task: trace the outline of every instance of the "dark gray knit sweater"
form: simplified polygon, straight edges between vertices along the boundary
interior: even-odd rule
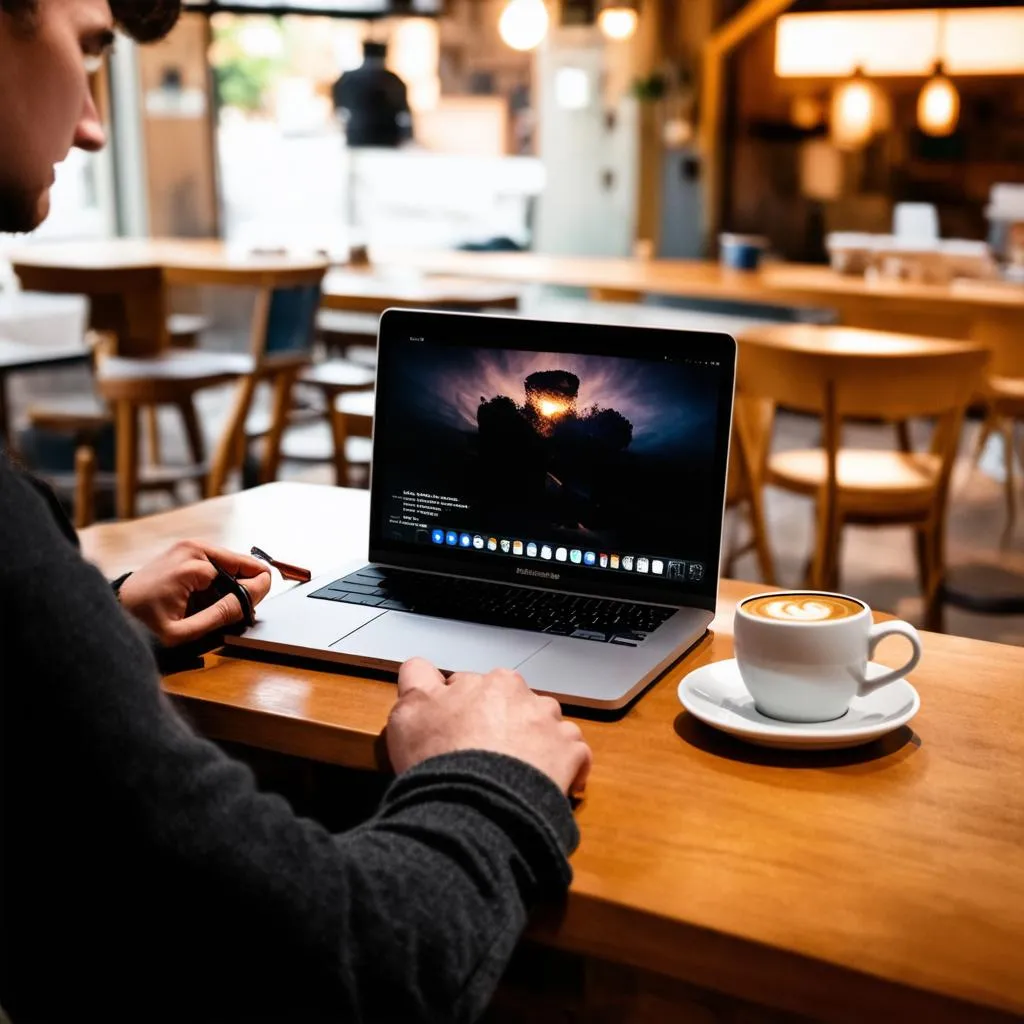
[[[57,518],[44,492],[0,458],[0,898],[0,1002],[15,1024],[38,1020],[223,1021],[472,1021],[485,1007],[525,924],[531,902],[564,894],[571,876],[566,857],[579,840],[568,802],[551,781],[523,762],[490,753],[467,752],[431,759],[396,779],[372,820],[340,836],[296,815],[284,799],[258,790],[249,769],[194,734],[161,692],[156,665],[143,635],[127,619],[102,575],[80,557],[71,528]]]

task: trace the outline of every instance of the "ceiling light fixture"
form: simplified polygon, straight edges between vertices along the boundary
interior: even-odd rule
[[[502,39],[510,48],[520,51],[528,51],[537,47],[546,36],[549,24],[548,10],[543,0],[509,0],[499,18],[498,30]]]
[[[598,15],[598,25],[606,38],[616,41],[626,41],[635,34],[639,22],[638,0],[606,0]]]
[[[929,136],[942,137],[951,135],[957,126],[960,110],[960,96],[954,84],[946,75],[944,69],[945,39],[946,18],[944,12],[940,14],[935,60],[932,75],[919,94],[917,109],[918,127]]]
[[[833,95],[831,109],[831,132],[834,143],[840,149],[852,150],[862,148],[876,131],[880,118],[879,108],[880,104],[877,87],[864,74],[859,66],[850,78],[837,87]]]

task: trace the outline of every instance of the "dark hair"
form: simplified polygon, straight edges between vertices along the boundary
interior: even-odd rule
[[[152,42],[163,37],[173,28],[180,14],[181,0],[108,0],[112,13],[117,24],[123,31],[140,43]],[[26,22],[29,26],[41,0],[0,0],[0,10]]]

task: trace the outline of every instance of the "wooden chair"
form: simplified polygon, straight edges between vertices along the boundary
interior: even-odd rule
[[[250,370],[240,382],[232,410],[217,447],[208,479],[207,496],[215,496],[221,493],[227,477],[232,471],[242,469],[250,442],[262,438],[263,450],[259,473],[260,483],[275,480],[280,462],[282,437],[292,417],[294,386],[302,370],[310,364],[316,336],[315,321],[320,304],[322,280],[327,267],[313,267],[268,274],[257,296],[251,335]],[[256,387],[265,382],[272,386],[272,408],[267,427],[247,429]]]
[[[1024,354],[1017,331],[1001,329],[999,324],[982,321],[977,326],[974,339],[990,350],[992,356],[983,385],[976,400],[985,410],[985,417],[974,448],[973,464],[977,465],[988,439],[996,434],[1002,436],[1004,463],[1004,492],[1007,511],[1007,521],[1004,533],[1004,542],[1010,538],[1016,522],[1018,498],[1015,459],[1024,463],[1024,445],[1016,442],[1016,428],[1019,421],[1024,420]]]
[[[329,356],[339,356],[348,359],[352,350],[358,351],[362,357],[359,361],[371,366],[376,364],[376,349],[379,315],[374,313],[341,311],[328,309],[321,309],[317,317],[317,326],[318,338]]]
[[[114,422],[116,438],[116,505],[118,518],[133,518],[139,490],[172,489],[187,478],[200,483],[209,497],[219,494],[230,471],[243,465],[246,442],[245,427],[256,386],[265,381],[273,387],[273,410],[268,427],[258,435],[266,438],[260,479],[273,480],[278,468],[281,436],[288,418],[292,389],[299,370],[309,362],[313,343],[313,320],[319,304],[320,284],[326,268],[316,264],[296,269],[257,270],[247,279],[230,282],[258,287],[248,354],[170,349],[165,321],[165,347],[157,354],[128,357],[116,354],[118,337],[97,332],[94,336],[103,338],[94,358],[97,397],[75,403],[61,402],[56,407],[29,410],[36,427],[72,433],[79,441],[66,461],[76,461],[75,451],[106,424]],[[191,459],[188,466],[166,466],[153,459],[143,466],[139,456],[139,412],[163,405],[176,406],[180,412]],[[235,402],[211,464],[207,461],[204,435],[194,403],[196,392],[238,381]],[[107,484],[109,475],[101,467],[93,472],[96,486]]]
[[[774,564],[766,533],[762,489],[752,486],[753,479],[760,478],[766,453],[765,441],[770,435],[770,423],[775,411],[771,403],[737,395],[735,400],[728,469],[725,506],[738,516],[746,506],[750,537],[744,545],[737,547],[731,542],[727,545],[722,575],[733,578],[736,559],[753,550],[758,563],[760,581],[769,586],[775,586]],[[737,425],[741,418],[748,421],[747,435],[750,440],[749,450],[739,442]],[[748,465],[748,459],[754,460],[756,469]]]
[[[89,525],[95,514],[96,491],[116,492],[119,484],[115,455],[115,401],[123,389],[151,413],[159,402],[176,405],[180,409],[194,462],[187,466],[164,466],[156,459],[136,470],[135,490],[164,490],[172,493],[183,480],[202,480],[206,471],[203,459],[203,438],[191,397],[196,390],[235,379],[249,365],[235,356],[212,356],[207,353],[168,353],[166,357],[125,359],[113,356],[117,339],[105,332],[89,332],[86,343],[93,362],[95,392],[34,403],[28,409],[28,429],[23,436],[28,462],[60,491],[75,493],[75,525]],[[99,395],[100,381],[106,381],[107,397]]]
[[[768,484],[811,497],[817,502],[816,537],[807,586],[816,589],[838,589],[841,530],[848,523],[871,525],[907,524],[914,529],[927,628],[940,626],[940,591],[945,572],[944,542],[949,484],[966,406],[979,385],[988,354],[981,346],[958,342],[915,340],[858,331],[857,347],[815,349],[812,336],[805,336],[800,345],[787,345],[769,333],[740,339],[737,387],[744,400],[758,400],[822,418],[822,447],[761,456],[767,446],[748,417],[737,419],[737,434],[754,491]],[[869,418],[896,422],[921,418],[935,421],[927,451],[858,450],[842,447],[843,420]]]
[[[348,421],[344,412],[338,412],[337,401],[341,396],[356,392],[369,392],[372,398],[376,375],[373,369],[345,360],[328,360],[303,369],[300,378],[301,383],[320,392],[323,408],[331,429],[336,482],[338,486],[349,486],[349,461],[347,453]],[[357,425],[354,429],[362,429]],[[372,420],[372,406],[370,414]]]
[[[140,489],[167,486],[169,481],[180,482],[189,478],[205,485],[209,473],[204,435],[195,405],[195,396],[199,391],[228,384],[251,375],[254,364],[246,354],[174,350],[149,358],[108,357],[99,361],[97,367],[97,388],[100,396],[114,411],[116,437],[117,513],[120,519],[134,518],[137,494]],[[191,460],[188,466],[142,465],[138,454],[140,409],[174,405],[180,413]]]
[[[336,481],[343,486],[350,483],[350,470],[357,462],[353,457],[348,440],[357,438],[370,439],[372,434],[375,405],[375,392],[371,390],[356,390],[337,395],[332,404],[330,417],[333,441]],[[370,453],[368,445],[365,453],[358,461],[369,468]]]
[[[168,318],[168,334],[171,347],[185,349],[194,349],[199,347],[200,337],[211,326],[208,318],[202,314],[180,313],[172,313]]]

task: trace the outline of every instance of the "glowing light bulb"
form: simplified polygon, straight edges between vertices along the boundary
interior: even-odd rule
[[[598,17],[598,23],[602,32],[607,38],[618,41],[628,40],[635,33],[638,22],[638,15],[636,10],[627,6],[613,6],[602,9]]]
[[[875,88],[859,70],[852,77],[837,88],[833,96],[831,118],[832,133],[835,144],[840,148],[855,149],[867,143],[875,131],[879,120],[878,99]]]
[[[960,99],[958,91],[952,82],[943,72],[941,66],[937,66],[934,75],[924,86],[919,96],[917,111],[918,124],[922,132],[931,136],[941,137],[950,135],[954,130],[958,122],[960,109]]]
[[[521,51],[528,51],[538,46],[547,34],[549,19],[547,8],[543,0],[509,0],[500,17],[498,27],[501,38],[510,48]]]

